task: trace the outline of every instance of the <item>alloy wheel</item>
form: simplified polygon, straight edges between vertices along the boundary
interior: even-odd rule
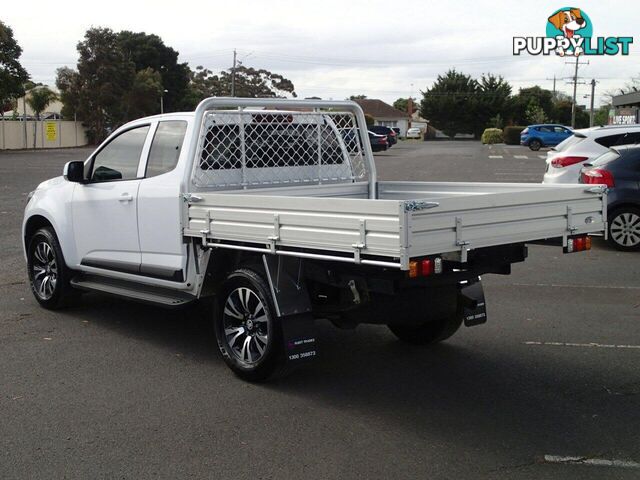
[[[631,212],[623,212],[614,217],[611,223],[610,232],[613,239],[616,243],[624,247],[634,247],[640,244],[640,216]]]
[[[229,349],[238,360],[247,365],[257,364],[264,355],[269,341],[269,324],[266,310],[262,301],[254,291],[246,287],[240,287],[230,292],[224,305],[223,316],[224,337]]]
[[[37,295],[43,300],[49,300],[54,294],[58,276],[58,267],[55,255],[53,249],[49,243],[41,240],[37,245],[33,251],[32,264],[32,275],[34,290]]]

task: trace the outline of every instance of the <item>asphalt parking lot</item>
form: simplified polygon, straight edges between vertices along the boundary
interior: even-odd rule
[[[20,241],[20,225],[26,194],[42,180],[60,174],[65,161],[87,157],[88,149],[37,152],[0,152],[0,478],[262,478],[480,479],[489,478],[573,479],[640,478],[640,254],[616,252],[597,239],[591,252],[563,255],[560,248],[531,246],[527,262],[515,265],[511,276],[484,276],[489,318],[487,325],[462,329],[447,342],[429,349],[402,345],[383,327],[363,326],[349,332],[318,323],[319,357],[314,364],[275,384],[253,385],[236,380],[217,353],[205,308],[171,312],[90,293],[74,308],[51,313],[38,307],[28,289]],[[397,180],[539,182],[544,170],[543,153],[519,147],[485,146],[470,141],[436,142],[405,141],[375,156],[380,178]]]

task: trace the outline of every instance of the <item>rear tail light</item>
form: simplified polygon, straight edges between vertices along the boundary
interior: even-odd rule
[[[584,251],[591,249],[591,237],[587,236],[580,236],[578,237],[572,237],[567,239],[567,245],[564,249],[564,253],[570,253]]]
[[[596,168],[596,169],[583,170],[581,173],[581,179],[582,183],[587,184],[603,184],[610,188],[615,186],[614,176],[610,171]]]
[[[410,278],[424,277],[429,276],[434,274],[438,274],[442,273],[443,269],[442,260],[439,256],[435,258],[427,258],[420,260],[414,260],[410,261],[409,266],[409,270],[408,274]]]
[[[388,141],[386,137],[382,137],[384,138],[381,138],[381,143],[388,143]]]
[[[588,157],[578,156],[567,156],[565,157],[559,157],[555,158],[551,161],[551,165],[557,168],[561,168],[576,164],[588,160]]]

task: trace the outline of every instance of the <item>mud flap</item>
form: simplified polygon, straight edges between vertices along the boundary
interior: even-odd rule
[[[305,363],[315,358],[316,354],[316,345],[314,319],[311,313],[311,304],[306,286],[302,277],[303,261],[297,258],[268,255],[264,255],[263,260],[276,311],[281,323],[287,363],[291,366],[300,363]]]
[[[312,315],[308,313],[284,316],[280,318],[283,332],[283,340],[285,344],[286,359],[287,363],[292,365],[300,363],[305,363],[316,358],[316,341],[314,331],[314,320]]]
[[[481,281],[478,279],[476,283],[462,285],[459,294],[459,299],[458,304],[465,326],[469,327],[486,323],[487,318],[485,298]]]

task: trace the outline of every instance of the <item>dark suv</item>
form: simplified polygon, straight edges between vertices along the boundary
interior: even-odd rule
[[[607,218],[608,224],[608,240],[612,246],[623,251],[629,251],[640,250],[640,148],[638,144],[614,147],[600,156],[582,169],[580,179],[581,183],[590,184],[604,184],[610,189],[607,196],[608,206]]]
[[[377,134],[386,135],[388,141],[389,147],[397,143],[398,140],[396,132],[391,128],[386,126],[376,125],[369,128],[369,130]]]

